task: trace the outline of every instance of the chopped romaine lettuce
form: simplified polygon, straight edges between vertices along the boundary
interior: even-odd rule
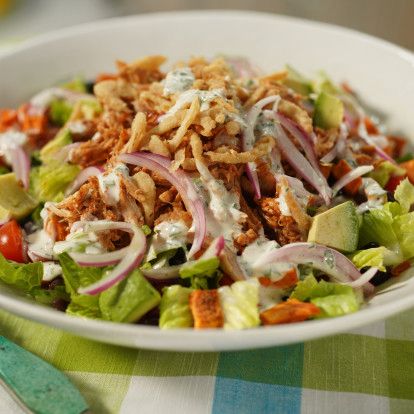
[[[43,265],[41,262],[22,264],[9,261],[0,253],[0,278],[3,282],[16,288],[27,294],[33,294],[36,288],[40,288],[43,275]]]
[[[134,322],[138,320],[149,311],[159,304],[161,299],[160,295],[156,289],[149,283],[138,269],[135,269],[128,277],[100,294],[99,303],[103,319],[118,322]]]
[[[368,176],[378,182],[379,185],[384,188],[387,183],[392,176],[399,176],[405,174],[405,170],[402,168],[394,164],[389,161],[384,161],[379,164],[375,169],[368,174]]]
[[[362,224],[360,228],[360,232],[359,245],[362,247],[370,242],[374,242],[391,250],[400,255],[400,248],[397,237],[393,228],[393,217],[391,213],[384,208],[379,208],[377,209],[371,210],[363,215]]]
[[[186,263],[180,268],[179,273],[181,278],[189,280],[190,286],[195,289],[209,289],[216,288],[219,279],[221,275],[219,274],[218,270],[220,262],[217,257],[213,257],[208,259],[199,259],[195,261],[191,261]]]
[[[321,314],[317,317],[327,317],[340,316],[359,310],[359,300],[353,288],[349,286],[340,284],[323,281],[318,282],[313,276],[307,276],[304,280],[299,282],[290,297],[305,301],[309,301],[317,306],[321,309]]]
[[[52,123],[59,126],[63,126],[67,122],[71,115],[73,108],[72,104],[62,99],[55,99],[50,103],[49,112],[49,116]]]
[[[259,284],[257,279],[253,278],[248,280],[235,282],[230,286],[224,286],[218,289],[222,309],[224,318],[224,329],[243,329],[258,326],[260,322],[258,305],[259,299]]]
[[[67,129],[62,129],[58,134],[41,149],[40,154],[40,159],[42,163],[56,162],[56,154],[64,147],[72,143],[72,139],[70,131],[66,130]]]
[[[340,316],[355,312],[359,309],[359,305],[357,300],[355,294],[336,294],[323,297],[319,297],[311,300],[311,302],[315,305],[321,310],[321,314],[316,317],[333,317]]]
[[[414,212],[398,216],[394,219],[393,226],[394,231],[397,236],[402,254],[405,260],[414,257]]]
[[[70,302],[70,297],[66,291],[64,285],[59,285],[52,289],[36,288],[32,291],[32,295],[37,302],[47,305],[53,305],[56,300],[62,300],[66,302]]]
[[[189,299],[192,289],[183,287],[179,285],[173,285],[163,289],[163,293],[160,305],[160,314],[159,325],[161,329],[184,328],[193,326],[193,319],[189,304]]]
[[[308,95],[311,93],[312,89],[310,80],[308,79],[291,66],[286,64],[287,77],[282,81],[286,86],[303,95]]]
[[[402,260],[401,256],[381,245],[380,247],[357,251],[352,256],[352,262],[360,269],[366,267],[376,267],[382,271],[386,271],[386,266],[390,266],[394,265],[399,264]]]
[[[65,83],[61,85],[63,87],[62,88],[81,93],[86,93],[87,89],[85,81],[80,77],[76,77],[70,81]]]
[[[102,108],[100,104],[97,100],[92,97],[91,98],[83,99],[79,102],[77,110],[78,110],[81,116],[80,118],[84,120],[92,120],[96,118],[102,111]]]
[[[81,267],[74,262],[67,253],[61,253],[58,257],[62,270],[62,274],[67,292],[70,296],[71,300],[66,312],[73,315],[96,318],[100,318],[101,314],[99,306],[99,295],[82,295],[77,293],[78,289],[89,285],[95,282],[101,278],[106,269],[105,268],[89,267]]]
[[[57,163],[51,163],[33,168],[30,174],[30,193],[39,201],[44,202],[51,201],[58,202],[64,199],[64,193],[67,188],[74,180],[80,172],[80,167],[76,165],[72,165],[67,163]]]
[[[404,213],[408,213],[412,204],[414,204],[414,187],[407,178],[402,180],[395,190],[394,195],[395,200],[400,204]]]

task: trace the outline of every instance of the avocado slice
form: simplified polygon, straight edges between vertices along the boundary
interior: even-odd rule
[[[344,111],[344,107],[342,101],[334,95],[322,91],[318,96],[315,103],[315,108],[313,118],[314,125],[324,129],[338,128],[343,119]]]
[[[135,269],[127,278],[101,293],[99,300],[99,305],[104,319],[117,322],[134,322],[138,320],[149,311],[160,303],[161,297],[157,290],[149,283],[138,269]]]
[[[292,67],[288,65],[286,65],[287,76],[285,80],[284,78],[283,84],[297,92],[305,96],[309,95],[312,91],[311,82],[307,79],[301,74]]]
[[[355,251],[358,245],[359,225],[359,220],[355,205],[352,201],[347,201],[315,216],[312,223],[308,236],[308,242],[312,242],[324,245],[346,253]]]
[[[10,218],[19,220],[30,214],[37,206],[38,202],[27,193],[18,181],[14,173],[7,173],[9,174],[0,175],[0,220]]]

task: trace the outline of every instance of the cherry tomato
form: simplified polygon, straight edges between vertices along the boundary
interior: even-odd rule
[[[390,178],[385,187],[385,191],[386,189],[389,193],[390,192],[394,193],[395,189],[406,176],[405,175],[403,176],[394,176]]]
[[[6,259],[22,263],[24,262],[23,242],[23,238],[22,231],[18,223],[14,220],[12,220],[0,227],[0,252]]]

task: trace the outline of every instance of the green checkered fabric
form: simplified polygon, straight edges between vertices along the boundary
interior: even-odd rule
[[[397,316],[349,333],[309,342],[288,346],[238,352],[216,353],[179,353],[129,349],[95,342],[16,317],[4,311],[0,311],[0,333],[21,346],[39,356],[66,373],[88,401],[93,412],[98,413],[305,413],[414,413],[414,309]],[[14,402],[0,391],[0,413],[19,412]]]

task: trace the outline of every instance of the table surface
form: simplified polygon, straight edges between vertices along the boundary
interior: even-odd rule
[[[364,413],[399,414],[414,413],[414,308],[400,315],[348,333],[309,342],[287,346],[238,352],[216,353],[191,353],[163,352],[125,348],[95,342],[13,316],[0,310],[0,333],[65,372],[85,397],[94,413],[120,413],[217,414],[236,413],[240,414],[273,413],[303,414]],[[23,413],[5,391],[0,389],[0,413]]]

